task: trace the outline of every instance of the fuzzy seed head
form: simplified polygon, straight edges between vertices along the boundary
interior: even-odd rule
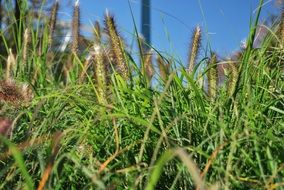
[[[8,136],[11,131],[12,123],[12,121],[6,118],[0,118],[0,134],[4,136]]]
[[[159,73],[161,78],[163,81],[164,82],[166,82],[168,78],[170,70],[170,64],[165,62],[165,61],[159,54],[157,57],[157,64],[159,69]]]
[[[94,73],[94,77],[97,89],[98,95],[98,102],[101,104],[106,104],[106,96],[107,90],[106,85],[107,87],[107,82],[106,77],[107,79],[106,73],[107,71],[105,61],[106,63],[105,58],[102,47],[100,47],[100,44],[96,44],[96,48],[94,49],[100,49],[98,50],[94,57],[94,68],[95,72]]]
[[[23,64],[26,64],[27,63],[28,49],[29,44],[31,39],[30,38],[30,30],[27,28],[26,27],[24,34],[23,49],[22,58],[23,56]]]
[[[100,43],[101,43],[102,38],[101,33],[101,29],[100,25],[98,21],[96,21],[94,27],[94,34],[95,42]]]
[[[208,81],[208,96],[212,99],[214,99],[216,97],[217,91],[218,79],[217,62],[217,57],[215,53],[212,53],[211,57],[208,64],[208,69],[207,73]]]
[[[9,49],[9,54],[7,60],[6,66],[6,70],[5,79],[7,80],[11,77],[11,73],[13,69],[16,64],[16,59],[14,55],[15,54],[13,54],[11,49]]]
[[[117,28],[114,19],[114,17],[109,15],[109,14],[107,11],[105,18],[105,27],[106,33],[107,33],[110,40],[111,48],[114,58],[118,72],[125,80],[128,79],[128,69],[124,55],[125,54],[124,49],[124,44],[122,40],[117,31]]]
[[[154,69],[152,61],[153,56],[153,52],[154,51],[150,50],[149,51],[144,57],[144,62],[143,67],[144,65],[143,72],[146,76],[149,83],[150,83],[151,80],[154,74]]]
[[[51,47],[53,39],[53,32],[54,34],[57,19],[57,15],[59,6],[59,1],[57,0],[52,7],[49,23],[49,34],[48,41],[49,47]]]
[[[199,50],[201,43],[201,30],[200,26],[197,26],[194,31],[192,38],[191,48],[190,50],[188,64],[188,70],[191,74],[193,71],[193,69],[196,63],[196,60],[198,56]]]
[[[284,10],[283,10],[281,15],[279,27],[279,35],[280,41],[282,46],[284,46]]]
[[[8,102],[14,104],[22,103],[30,101],[33,97],[33,95],[32,91],[28,86],[27,84],[18,85],[14,80],[10,79],[6,80],[4,80],[0,81],[0,101]]]
[[[236,63],[232,61],[231,61],[227,64],[229,64],[229,79],[227,87],[228,91],[228,93],[231,97],[232,96],[235,90],[237,81],[238,79],[239,74],[238,73],[238,69]]]
[[[73,9],[72,26],[72,35],[73,39],[72,44],[72,53],[77,54],[78,52],[79,45],[80,27],[80,15],[79,0],[78,0],[75,2],[74,11]]]

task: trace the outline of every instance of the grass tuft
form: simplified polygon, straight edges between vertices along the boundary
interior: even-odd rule
[[[18,22],[7,23],[7,17],[3,14],[5,31],[18,31],[0,33],[3,43],[0,49],[0,75],[0,189],[98,189],[261,189],[283,189],[284,169],[284,145],[283,141],[284,123],[284,97],[283,46],[279,43],[275,43],[275,39],[281,39],[280,22],[260,41],[256,49],[253,44],[263,0],[260,0],[260,5],[255,22],[251,27],[248,44],[237,56],[224,60],[212,52],[210,59],[199,56],[201,41],[201,31],[198,26],[194,32],[189,60],[182,64],[177,57],[158,50],[153,47],[148,51],[142,47],[143,41],[139,36],[134,22],[135,37],[139,47],[138,58],[136,53],[119,34],[113,16],[106,13],[104,31],[97,21],[94,27],[94,39],[88,39],[79,35],[79,1],[77,0],[74,7],[73,25],[69,28],[51,23],[51,16],[42,11],[37,19],[21,9]],[[72,29],[72,34],[67,34],[62,43],[58,39],[57,33]],[[201,68],[206,68],[204,73],[193,74],[197,64]],[[4,11],[10,12],[14,10],[13,6],[4,6]],[[158,70],[155,74],[155,65]]]

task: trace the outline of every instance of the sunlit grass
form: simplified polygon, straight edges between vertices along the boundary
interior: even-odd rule
[[[78,42],[71,41],[71,46],[63,52],[56,51],[56,40],[50,40],[54,30],[47,24],[33,26],[28,22],[21,22],[25,32],[23,44],[7,33],[15,27],[12,23],[2,35],[5,48],[2,58],[0,95],[1,101],[1,118],[9,119],[10,131],[0,134],[0,189],[44,189],[213,189],[284,189],[284,117],[283,48],[280,24],[273,27],[258,49],[252,47],[258,19],[252,24],[247,47],[236,61],[228,60],[218,60],[212,51],[212,57],[205,57],[196,63],[196,55],[192,55],[185,67],[177,67],[174,61],[153,48],[146,52],[142,50],[141,39],[136,39],[140,45],[140,63],[126,50],[124,41],[118,33],[113,18],[107,13],[105,20],[105,30],[101,29],[100,23],[96,24],[96,40],[83,50],[78,47]],[[224,82],[217,84],[221,62],[228,65]],[[4,88],[9,78],[15,81],[12,87],[17,90]],[[29,98],[23,99],[22,83],[26,83],[24,89],[29,93]],[[197,65],[205,65],[206,69],[197,73]],[[16,57],[10,64],[5,63],[9,56]],[[197,55],[200,44],[197,44],[193,53]],[[45,24],[55,22],[42,19]],[[77,30],[80,22],[75,18]],[[78,35],[80,31],[72,31]]]

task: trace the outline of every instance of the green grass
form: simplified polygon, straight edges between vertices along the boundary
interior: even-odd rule
[[[110,64],[111,57],[103,57],[108,68],[106,79],[108,86],[103,92],[92,64],[87,70],[85,81],[79,82],[80,73],[84,70],[85,56],[92,47],[70,57],[71,52],[58,52],[48,48],[49,30],[48,24],[31,29],[31,41],[28,47],[28,56],[25,64],[23,64],[22,43],[14,41],[8,32],[15,26],[11,24],[1,36],[6,45],[2,58],[1,75],[4,81],[6,71],[5,62],[8,50],[16,44],[16,64],[12,67],[10,75],[17,83],[28,83],[34,94],[32,99],[15,103],[1,100],[1,117],[9,118],[14,121],[11,136],[0,136],[0,189],[32,189],[43,184],[46,189],[220,189],[284,189],[284,106],[283,45],[277,32],[277,26],[272,28],[273,34],[267,36],[258,49],[252,48],[258,18],[257,17],[249,35],[248,47],[239,59],[238,70],[234,83],[230,82],[231,73],[226,81],[218,88],[214,97],[208,97],[206,83],[202,82],[186,69],[156,50],[155,53],[171,64],[171,69],[164,70],[165,78],[156,72],[151,86],[146,72],[140,70],[140,64],[135,62],[135,58],[127,52],[121,44],[118,51],[122,50],[122,55],[130,74],[128,79],[118,71],[115,60]],[[67,79],[61,68],[71,60],[73,66]],[[209,63],[210,58],[205,56],[200,65]],[[101,47],[110,50],[109,44],[106,40]],[[29,22],[21,22],[24,28],[30,28]],[[200,76],[205,77],[211,66],[209,66]],[[144,60],[143,52],[140,47],[140,60]]]

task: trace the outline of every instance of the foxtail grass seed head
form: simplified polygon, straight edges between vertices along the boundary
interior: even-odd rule
[[[94,69],[95,70],[94,75],[96,85],[98,94],[98,102],[102,104],[106,104],[107,103],[106,99],[107,87],[106,89],[107,84],[106,79],[106,68],[104,56],[103,47],[99,44],[95,44],[94,47],[95,52]]]
[[[6,65],[5,78],[7,80],[11,78],[11,72],[12,72],[14,67],[16,64],[16,59],[14,55],[15,54],[13,54],[11,49],[9,49],[9,52]]]
[[[209,61],[207,74],[208,80],[208,96],[212,99],[214,99],[216,96],[217,92],[218,78],[217,61],[217,57],[215,53],[212,53],[211,57]]]
[[[32,82],[30,83],[34,86],[35,86],[38,80],[38,77],[40,72],[40,68],[36,66],[32,77]]]
[[[59,7],[59,0],[56,0],[52,7],[49,23],[49,34],[48,41],[49,49],[52,45],[53,39],[53,35],[54,33],[57,20],[57,15]]]
[[[144,73],[143,67],[144,69],[144,64],[145,60],[144,60],[148,52],[145,51],[143,44],[145,43],[145,39],[143,35],[141,34],[137,36],[137,40],[139,51],[140,64],[141,64],[142,70]]]
[[[157,64],[159,69],[159,73],[161,78],[164,82],[166,82],[168,78],[170,70],[170,64],[165,62],[165,61],[159,54],[157,57]]]
[[[95,21],[94,30],[94,38],[96,43],[101,43],[102,38],[101,29],[100,23],[97,21]]]
[[[144,56],[143,73],[147,78],[148,83],[150,83],[152,78],[154,74],[154,69],[152,61],[153,55],[153,51],[149,50],[147,54],[145,55]]]
[[[9,80],[4,80],[0,81],[0,101],[8,102],[14,104],[22,103],[30,101],[33,97],[33,95],[32,91],[27,84],[23,84],[19,85],[12,79],[7,79]]]
[[[12,123],[14,123],[10,120],[6,118],[0,118],[0,134],[4,136],[9,136],[9,134],[11,133],[12,127]]]
[[[279,37],[281,44],[282,48],[284,45],[284,10],[282,10],[281,19],[280,17],[279,32]]]
[[[118,33],[116,25],[114,19],[114,17],[110,15],[108,11],[106,11],[105,20],[105,28],[106,32],[109,37],[111,45],[111,49],[112,49],[116,65],[117,70],[118,68],[118,73],[122,75],[122,76],[125,80],[128,79],[128,69],[125,58],[124,53],[125,55],[124,48],[124,43],[123,43],[121,38]]]
[[[23,49],[22,56],[23,60],[23,64],[25,65],[27,64],[28,48],[29,45],[31,40],[30,33],[30,32],[29,28],[26,28],[24,34]]]
[[[235,90],[238,77],[238,69],[235,62],[231,61],[227,64],[229,64],[229,68],[230,72],[229,77],[227,88],[228,89],[228,93],[231,97],[232,96]]]
[[[197,82],[200,88],[204,88],[204,75],[203,74],[199,72],[197,76]]]
[[[73,54],[77,54],[78,52],[79,45],[80,25],[80,13],[79,0],[76,0],[74,7],[72,21],[72,45],[71,49]]]
[[[193,71],[193,69],[196,63],[196,60],[198,56],[199,50],[201,43],[201,30],[200,26],[197,26],[194,31],[192,38],[191,46],[189,54],[188,65],[188,70],[191,74]]]

